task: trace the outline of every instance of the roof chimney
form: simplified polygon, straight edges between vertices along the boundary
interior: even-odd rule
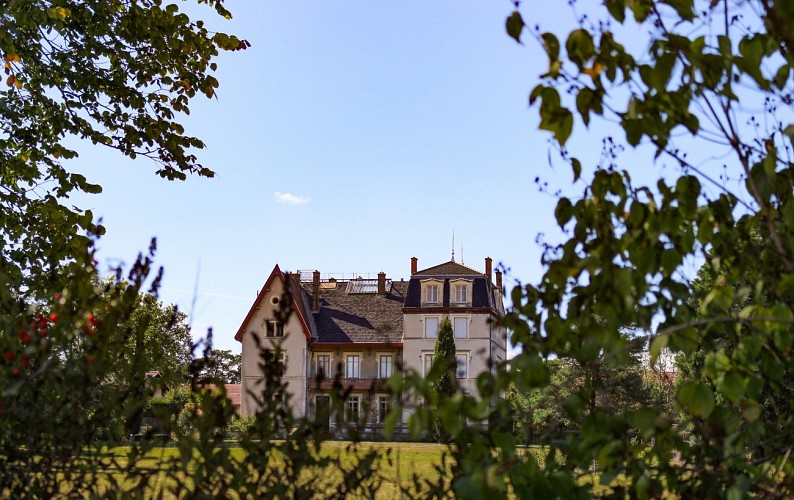
[[[385,295],[386,293],[386,276],[385,272],[381,271],[378,275],[378,294],[381,295]]]
[[[492,280],[492,260],[490,257],[486,257],[485,260],[485,274],[488,278],[488,281],[491,282]]]
[[[416,257],[412,257],[411,260],[411,275],[416,274],[417,272],[418,260]]]
[[[312,311],[318,311],[320,306],[320,272],[316,269],[313,274],[313,278],[312,297],[313,297],[312,304]]]
[[[496,272],[496,286],[500,291],[501,293],[502,289],[502,275],[501,271],[497,269]]]

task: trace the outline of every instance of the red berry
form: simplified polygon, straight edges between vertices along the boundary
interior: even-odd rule
[[[56,293],[53,298],[57,301],[61,301],[60,300],[62,297],[61,293]]]
[[[5,358],[10,361],[11,360],[13,359],[14,355],[14,354],[12,351],[8,350],[5,353]]]
[[[53,313],[49,315],[49,321],[52,322],[57,322],[59,318],[58,314],[57,313]]]
[[[85,358],[87,363],[90,364],[91,364],[94,362],[94,358],[92,355],[88,354]]]
[[[19,377],[21,373],[19,369],[19,368],[14,367],[11,371],[11,376],[17,378],[15,377]]]
[[[27,332],[26,330],[21,330],[20,333],[20,337],[23,343],[23,344],[27,344],[30,340],[30,336]]]
[[[22,363],[25,368],[27,368],[30,366],[30,362],[28,356],[22,356]]]
[[[96,319],[94,314],[89,312],[89,313],[86,314],[86,318],[89,323],[93,326],[96,326]]]

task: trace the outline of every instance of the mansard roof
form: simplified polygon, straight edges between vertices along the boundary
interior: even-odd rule
[[[405,308],[421,308],[421,282],[427,279],[437,279],[443,282],[442,293],[442,302],[438,307],[450,308],[450,281],[460,278],[472,281],[472,287],[471,308],[487,308],[495,310],[495,306],[492,293],[493,285],[485,274],[455,261],[449,261],[417,272],[412,275],[406,295]],[[457,305],[454,309],[461,309]]]
[[[401,344],[403,335],[403,316],[402,311],[409,282],[399,281],[392,281],[385,295],[374,293],[348,293],[348,281],[324,282],[320,288],[320,310],[311,313],[316,330],[315,345],[328,344]],[[303,282],[302,286],[306,304],[312,304],[312,282]]]

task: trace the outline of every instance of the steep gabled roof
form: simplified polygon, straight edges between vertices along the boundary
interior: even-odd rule
[[[307,310],[299,286],[294,283],[297,280],[288,280],[277,265],[276,265],[258,294],[249,311],[238,330],[235,336],[235,340],[242,341],[242,337],[249,323],[253,317],[260,303],[270,288],[275,279],[279,279],[287,292],[292,298],[295,305],[293,314],[296,314],[302,326],[304,333],[308,340],[312,339],[311,332],[306,321]]]
[[[317,345],[328,344],[397,344],[402,342],[403,330],[403,316],[402,311],[409,282],[393,282],[385,295],[374,293],[347,293],[348,281],[338,281],[334,287],[323,286],[320,290],[320,309],[312,314],[318,335],[313,344]],[[312,283],[303,283],[307,303],[311,302],[311,293]]]
[[[453,261],[449,261],[417,272],[412,276],[484,276],[484,273],[481,272],[459,263]]]

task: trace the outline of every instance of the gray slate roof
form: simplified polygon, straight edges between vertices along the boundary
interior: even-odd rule
[[[409,283],[393,281],[385,296],[372,293],[346,293],[348,281],[338,281],[335,288],[320,288],[320,310],[312,313],[314,326],[317,330],[315,344],[328,343],[395,343],[402,342],[403,328],[403,315],[402,311]],[[308,310],[312,307],[312,282],[303,282],[304,300]]]
[[[485,274],[469,267],[453,261],[449,261],[417,272],[412,276],[483,276]]]

